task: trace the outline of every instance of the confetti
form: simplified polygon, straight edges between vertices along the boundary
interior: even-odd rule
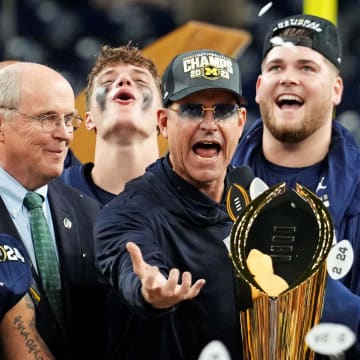
[[[272,2],[270,2],[268,3],[260,9],[259,13],[258,14],[259,17],[264,15],[272,6]]]
[[[270,39],[270,43],[274,46],[282,46],[284,44],[284,40],[280,37],[279,36],[275,36]]]
[[[289,41],[284,41],[281,37],[277,36],[274,37],[270,39],[270,43],[274,46],[281,46],[289,48],[295,50],[296,48],[295,44],[293,42]]]

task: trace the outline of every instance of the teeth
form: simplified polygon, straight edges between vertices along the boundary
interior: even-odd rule
[[[286,94],[287,95],[282,95],[277,99],[280,101],[293,101],[302,102],[301,98],[298,98],[300,97],[294,95]]]

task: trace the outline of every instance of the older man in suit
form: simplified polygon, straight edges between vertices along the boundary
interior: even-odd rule
[[[35,305],[37,328],[57,360],[76,359],[104,358],[105,332],[104,314],[105,290],[98,281],[94,265],[94,254],[92,234],[92,223],[99,209],[97,203],[76,190],[68,187],[55,179],[61,174],[69,145],[73,137],[74,128],[79,125],[81,120],[76,114],[74,93],[68,81],[60,74],[47,66],[31,63],[22,62],[9,65],[0,70],[0,232],[9,234],[22,241],[26,249],[27,257],[32,267],[33,281],[29,292]],[[40,200],[41,220],[37,220],[42,231],[39,235],[33,227],[32,208],[27,201],[29,196]],[[39,239],[47,245],[46,251],[41,254],[38,245]],[[45,264],[51,268],[46,270]]]

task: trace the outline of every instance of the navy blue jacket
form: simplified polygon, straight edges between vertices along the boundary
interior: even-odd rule
[[[90,162],[83,164],[75,164],[65,169],[59,178],[66,184],[77,189],[81,191],[90,197],[96,200],[103,206],[113,199],[116,195],[110,193],[94,184],[91,176],[91,172],[94,164]]]
[[[60,177],[61,180],[68,185],[78,189],[84,193],[92,198],[97,198],[86,180],[86,173],[88,172],[90,173],[94,163],[87,163],[85,164],[75,164],[64,169],[64,170]]]
[[[329,279],[326,291],[324,309],[322,317],[322,322],[335,322],[349,326],[357,335],[357,343],[349,353],[348,358],[360,359],[360,222],[360,153],[357,143],[351,134],[337,121],[333,121],[331,145],[327,156],[321,163],[316,165],[316,172],[309,175],[309,168],[286,168],[268,163],[264,158],[262,151],[262,139],[263,125],[261,119],[257,119],[242,136],[233,158],[232,166],[247,165],[251,167],[255,174],[271,186],[282,181],[286,181],[288,187],[293,187],[296,181],[314,192],[326,203],[333,218],[337,240],[348,239],[354,248],[355,258],[351,272],[341,282]]]
[[[219,204],[200,192],[173,172],[167,158],[161,158],[149,167],[144,175],[129,182],[122,193],[101,210],[94,227],[97,254],[98,268],[114,289],[118,297],[118,310],[122,317],[118,325],[119,329],[112,340],[115,346],[112,359],[132,360],[144,358],[154,360],[196,360],[204,346],[214,339],[222,341],[230,352],[232,359],[242,359],[242,349],[238,308],[232,262],[223,241],[229,234],[233,224],[227,214],[225,204]],[[166,278],[170,268],[177,267],[181,272],[190,271],[194,281],[203,277],[207,283],[196,298],[181,302],[172,308],[165,310],[157,310],[146,304],[141,294],[139,277],[133,272],[131,260],[125,246],[128,241],[135,242],[141,249],[145,261],[151,265],[157,266]]]

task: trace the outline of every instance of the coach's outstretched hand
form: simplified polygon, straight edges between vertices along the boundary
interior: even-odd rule
[[[205,279],[199,279],[192,285],[192,275],[188,272],[184,272],[181,276],[181,282],[178,283],[180,274],[179,270],[175,268],[171,269],[169,273],[168,279],[166,279],[157,267],[147,264],[143,259],[141,251],[139,247],[135,243],[129,242],[126,247],[131,257],[134,271],[140,279],[142,284],[142,294],[146,302],[158,309],[164,309],[169,308],[182,301],[185,300],[191,299],[197,296],[202,288],[205,284]]]

